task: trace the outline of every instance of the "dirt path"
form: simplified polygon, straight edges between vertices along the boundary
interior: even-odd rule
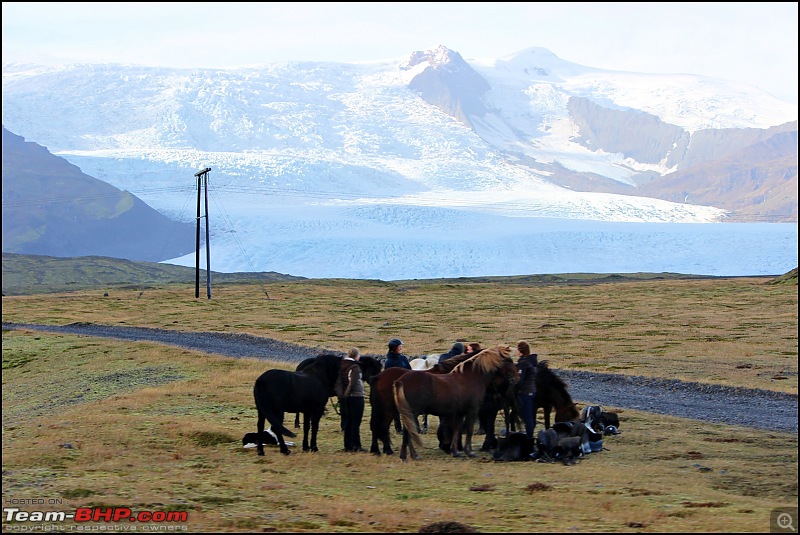
[[[630,409],[717,423],[796,433],[798,429],[798,399],[796,395],[757,389],[738,388],[673,380],[566,370],[554,370],[569,383],[570,393],[576,401],[611,408]],[[298,363],[304,359],[328,351],[324,348],[311,348],[270,339],[243,334],[175,331],[149,328],[110,326],[82,323],[59,326],[8,323],[3,322],[3,329],[24,329],[138,341],[151,341],[231,357],[248,357]]]

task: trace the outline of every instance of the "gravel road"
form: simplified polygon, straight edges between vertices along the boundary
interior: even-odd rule
[[[557,373],[568,382],[572,396],[577,402],[624,409],[630,409],[717,423],[796,433],[798,429],[798,399],[796,394],[787,394],[758,389],[751,389],[663,379],[556,369]],[[243,334],[200,332],[187,332],[150,328],[111,326],[83,323],[55,326],[3,322],[3,330],[24,329],[138,341],[151,341],[231,357],[249,357],[296,363],[323,352],[332,352],[322,347],[311,348],[266,338]]]

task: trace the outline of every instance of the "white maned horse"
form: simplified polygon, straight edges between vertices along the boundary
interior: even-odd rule
[[[440,353],[430,354],[425,357],[420,357],[410,360],[411,370],[422,371],[430,369],[434,366],[439,363]]]

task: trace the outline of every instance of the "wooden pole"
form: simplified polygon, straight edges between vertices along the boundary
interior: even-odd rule
[[[205,187],[206,246],[207,272],[207,291],[208,299],[211,299],[210,282],[210,262],[209,239],[208,216],[207,174],[212,169],[208,168],[204,169],[194,174],[197,179],[197,189],[196,238],[196,274],[195,297],[199,299],[200,261],[200,232],[201,210],[201,188]]]

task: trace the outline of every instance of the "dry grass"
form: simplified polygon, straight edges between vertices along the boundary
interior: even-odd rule
[[[135,510],[188,511],[190,532],[414,532],[434,522],[461,523],[485,532],[641,531],[646,532],[764,532],[773,507],[797,507],[797,434],[773,433],[659,416],[613,407],[620,414],[622,435],[605,438],[606,451],[590,455],[574,466],[534,463],[495,463],[487,458],[456,460],[436,449],[435,434],[426,435],[422,461],[403,463],[395,456],[343,453],[338,418],[331,412],[322,421],[319,453],[283,456],[272,446],[263,458],[240,446],[243,433],[256,430],[251,385],[266,368],[286,366],[253,359],[227,359],[164,346],[24,331],[4,331],[3,340],[3,497],[63,499],[53,510],[69,510],[79,506],[130,507]],[[217,289],[211,301],[194,299],[192,288],[168,289],[142,295],[84,293],[3,299],[3,321],[61,323],[79,321],[196,330],[243,332],[343,350],[357,344],[366,352],[382,353],[385,339],[400,335],[412,354],[447,349],[454,338],[492,343],[530,339],[538,353],[556,366],[672,377],[797,393],[797,289],[766,286],[761,279],[641,282],[603,285],[501,288],[494,284],[401,286],[385,283],[327,281],[269,286],[269,301],[258,286],[234,286]],[[368,445],[368,406],[361,439]]]
[[[417,284],[340,280],[324,280],[256,285],[225,285],[215,289],[211,300],[194,298],[194,287],[180,287],[143,293],[115,291],[105,298],[102,291],[3,298],[3,321],[63,324],[82,321],[108,324],[155,327],[194,331],[240,332],[342,351],[358,345],[364,353],[386,353],[385,341],[396,336],[402,338],[408,355],[447,351],[455,339],[480,342],[487,345],[527,338],[540,359],[549,359],[554,367],[672,378],[797,393],[798,287],[766,284],[763,278],[734,279],[656,280],[596,284],[523,286],[486,283],[444,284],[424,281]]]

